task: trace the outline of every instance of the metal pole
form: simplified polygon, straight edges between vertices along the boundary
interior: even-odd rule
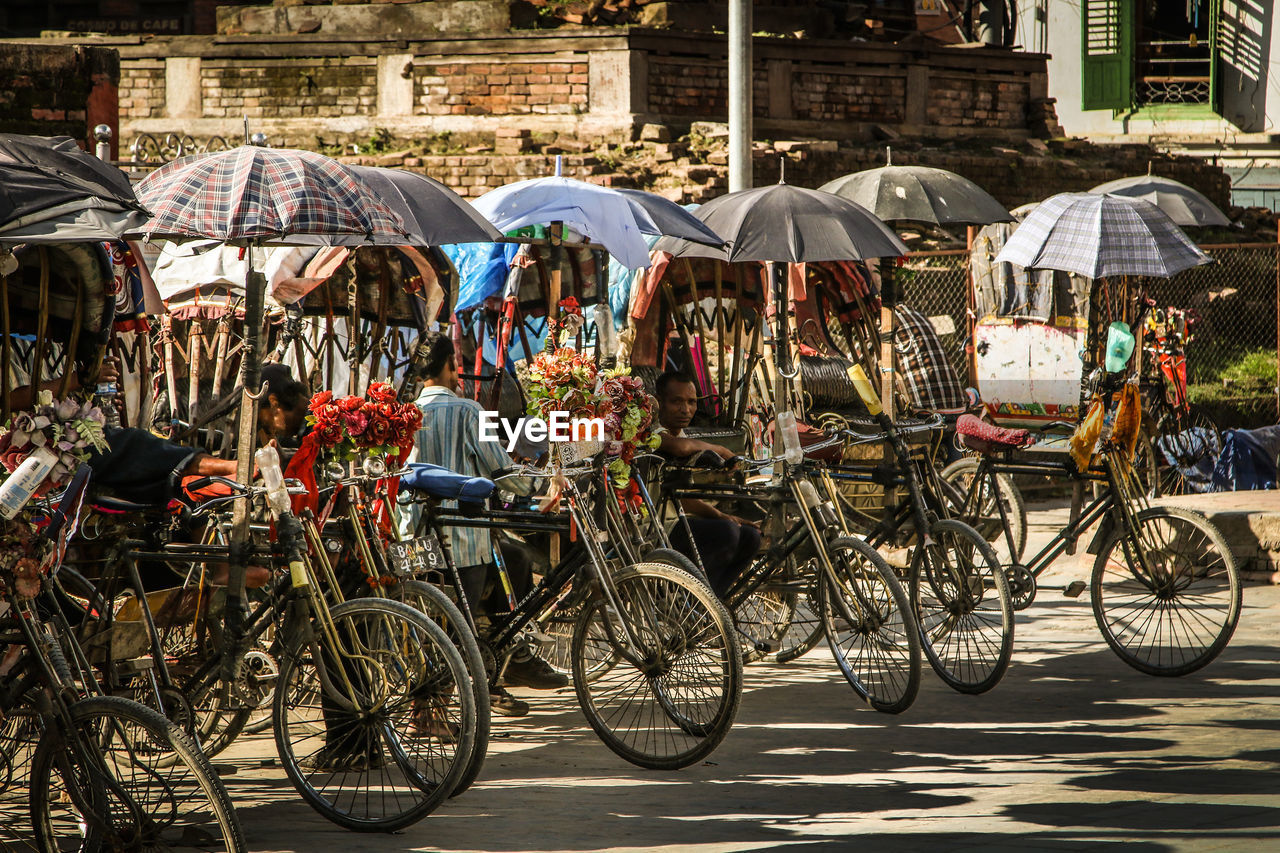
[[[112,131],[109,125],[104,124],[100,124],[94,127],[95,151],[95,157],[106,162],[111,162],[111,147]]]
[[[729,185],[730,193],[752,188],[752,0],[729,0],[728,38]]]

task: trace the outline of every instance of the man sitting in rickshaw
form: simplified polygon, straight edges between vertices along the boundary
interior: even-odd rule
[[[699,555],[714,592],[722,596],[738,576],[749,567],[761,547],[761,535],[757,526],[748,520],[729,514],[702,500],[687,498],[680,502],[688,517],[688,529],[692,534],[692,542],[683,524],[677,524],[671,533],[671,544],[679,551],[692,559]],[[698,391],[694,378],[672,371],[660,375],[655,384],[659,420],[664,430],[660,435],[660,452],[669,457],[686,458],[709,451],[727,463],[736,456],[729,448],[683,435],[697,411]]]

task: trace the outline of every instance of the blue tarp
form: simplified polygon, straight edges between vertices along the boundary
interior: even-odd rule
[[[1225,432],[1223,449],[1212,475],[1214,491],[1228,491],[1270,489],[1276,488],[1277,474],[1277,458],[1280,454],[1280,425],[1251,430],[1230,430]]]
[[[520,246],[514,243],[469,243],[442,246],[443,250],[458,271],[460,281],[458,295],[454,309],[456,313],[479,305],[489,296],[501,296],[509,267]]]

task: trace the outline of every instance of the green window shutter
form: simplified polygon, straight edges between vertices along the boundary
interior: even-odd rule
[[[1211,32],[1212,69],[1211,74],[1212,101],[1215,112],[1244,132],[1256,133],[1266,130],[1266,103],[1272,20],[1272,3],[1267,0],[1217,0]]]
[[[1133,30],[1131,0],[1081,0],[1082,20],[1082,110],[1109,109],[1126,109],[1131,105],[1132,55]]]

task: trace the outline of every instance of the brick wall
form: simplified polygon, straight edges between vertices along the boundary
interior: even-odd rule
[[[812,71],[795,71],[792,101],[795,118],[828,121],[867,121],[889,123],[901,123],[905,116],[905,78],[900,76],[891,77],[863,75],[819,67]]]
[[[0,44],[0,131],[47,136],[66,135],[90,146],[90,129],[97,124],[106,124],[116,131],[118,125],[117,88],[120,77],[119,55],[110,49],[24,44]]]
[[[126,120],[160,118],[165,117],[165,75],[163,61],[152,60],[145,62],[134,62],[122,67],[119,90],[120,114]]]
[[[974,76],[958,76],[931,80],[931,96],[928,106],[928,116],[930,123],[945,127],[974,126],[1003,126],[1008,122],[1024,120],[1028,101],[1026,87],[1012,82]]]
[[[419,115],[570,115],[588,110],[588,63],[585,56],[565,61],[521,61],[495,56],[485,61],[427,62],[414,64],[414,114]]]
[[[373,114],[376,103],[376,80],[375,61],[370,57],[322,58],[249,63],[235,60],[211,60],[202,64],[201,81],[204,115],[209,118],[238,118],[246,115],[251,118],[329,117],[362,113]]]

